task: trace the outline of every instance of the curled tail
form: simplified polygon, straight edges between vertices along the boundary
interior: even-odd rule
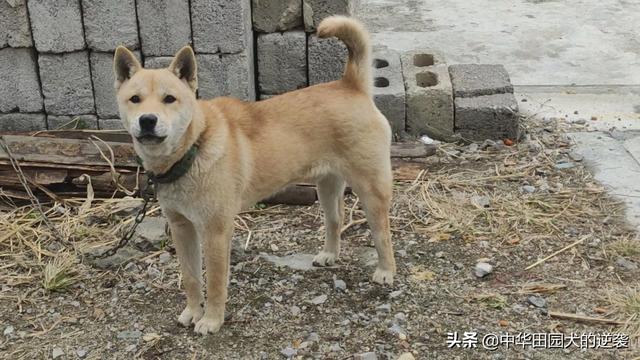
[[[348,61],[345,68],[343,76],[343,80],[359,90],[367,94],[371,95],[372,91],[371,62],[371,46],[368,32],[360,22],[352,18],[344,16],[332,16],[324,19],[319,25],[317,32],[318,37],[322,38],[326,38],[334,36],[344,42],[347,47],[349,54]]]

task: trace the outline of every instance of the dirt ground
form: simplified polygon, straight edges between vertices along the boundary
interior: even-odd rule
[[[423,160],[423,169],[413,181],[396,181],[391,224],[399,273],[392,288],[370,283],[375,258],[369,231],[355,195],[348,195],[342,258],[334,268],[296,270],[264,258],[272,254],[291,264],[290,255],[315,254],[323,244],[322,213],[319,206],[258,206],[238,217],[228,304],[229,319],[218,334],[203,337],[175,323],[184,303],[177,261],[170,241],[161,234],[149,236],[150,247],[138,240],[127,265],[103,269],[81,256],[84,252],[115,241],[114,227],[126,227],[132,212],[117,202],[95,202],[84,209],[63,203],[45,209],[65,240],[58,241],[30,207],[4,208],[0,233],[0,332],[0,357],[7,359],[134,359],[274,359],[283,358],[348,359],[359,353],[375,352],[380,359],[396,359],[400,353],[410,352],[418,359],[631,359],[639,357],[640,249],[635,234],[625,225],[622,209],[588,173],[563,134],[569,126],[552,119],[539,122],[525,121],[525,140],[510,147],[497,143],[442,145],[437,154]],[[537,349],[501,346],[491,352],[479,343],[474,349],[448,348],[446,341],[449,332],[478,332],[478,340],[490,333],[626,333],[631,338],[627,349]],[[480,278],[474,273],[478,262],[492,265],[492,272]],[[596,319],[578,321],[559,318],[557,312]],[[577,241],[578,243],[530,269],[530,265]]]

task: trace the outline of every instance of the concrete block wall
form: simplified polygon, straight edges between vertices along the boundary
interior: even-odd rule
[[[254,40],[251,17],[251,0],[8,0],[0,0],[0,103],[0,131],[30,131],[72,126],[109,129],[120,127],[118,109],[116,105],[112,64],[113,52],[117,46],[123,45],[133,50],[146,67],[166,67],[177,50],[188,44],[193,46],[199,62],[199,96],[204,98],[227,95],[253,101],[256,97]]]

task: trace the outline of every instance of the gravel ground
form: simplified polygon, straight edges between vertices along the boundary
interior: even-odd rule
[[[640,356],[638,345],[639,277],[640,250],[634,235],[624,222],[621,209],[591,178],[564,138],[565,127],[553,120],[527,123],[525,141],[512,146],[487,142],[481,144],[443,145],[436,155],[423,160],[418,180],[396,182],[392,226],[398,271],[394,286],[385,288],[370,282],[376,258],[369,232],[355,195],[347,196],[348,227],[343,234],[343,253],[337,267],[317,269],[309,266],[310,256],[322,247],[322,214],[319,205],[259,207],[238,217],[228,305],[228,320],[219,333],[202,338],[189,329],[177,326],[176,319],[184,304],[177,261],[170,242],[163,233],[163,219],[151,217],[141,228],[134,245],[106,263],[82,262],[80,255],[86,242],[99,243],[100,237],[90,236],[61,244],[45,239],[18,244],[21,238],[14,236],[0,240],[2,288],[0,292],[0,357],[8,359],[133,359],[255,359],[300,358],[335,359],[364,358],[394,359],[408,351],[418,359],[630,359]],[[475,348],[447,348],[449,332],[486,334],[624,332],[631,335],[629,349],[537,349],[501,346],[491,352],[478,343]],[[70,252],[72,260],[54,290],[46,290],[45,265]],[[559,312],[629,323],[619,324],[561,319],[550,315]],[[106,229],[126,216],[117,214],[91,220],[91,229]],[[581,242],[527,271],[525,267],[577,241]],[[125,265],[101,269],[120,260],[129,260]]]

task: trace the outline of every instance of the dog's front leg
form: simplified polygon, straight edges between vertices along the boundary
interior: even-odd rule
[[[233,216],[219,216],[204,226],[202,235],[206,270],[206,279],[207,297],[204,316],[195,324],[195,331],[201,334],[213,333],[218,331],[223,323],[225,311],[225,305],[227,298],[227,284],[229,273],[230,251],[231,236],[233,229]]]
[[[200,320],[203,315],[202,305],[204,298],[202,288],[202,257],[200,241],[194,227],[193,223],[180,214],[171,211],[165,210],[171,230],[172,237],[180,263],[183,284],[187,299],[186,307],[178,317],[178,322],[184,326],[188,326],[195,323]]]

